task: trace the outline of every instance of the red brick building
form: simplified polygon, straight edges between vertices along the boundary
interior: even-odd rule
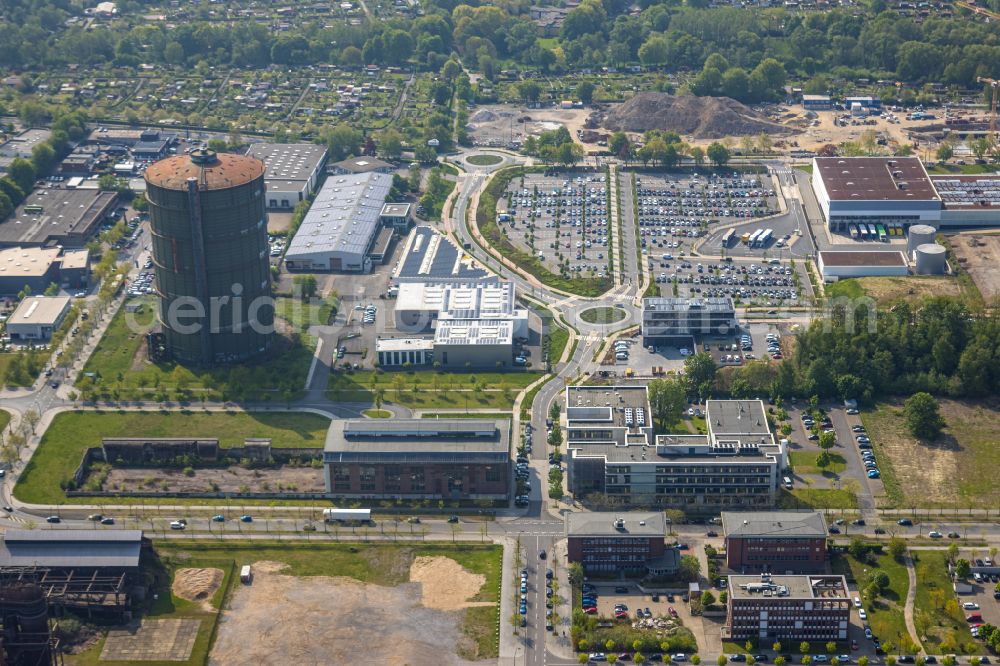
[[[722,627],[722,640],[742,641],[747,640],[759,641],[761,645],[769,645],[774,641],[783,641],[793,645],[798,641],[822,642],[831,641],[845,641],[848,637],[851,601],[846,581],[843,575],[820,575],[774,576],[762,574],[758,576],[730,576],[726,623]]]
[[[782,573],[818,573],[826,570],[827,554],[827,531],[823,515],[814,511],[776,511],[772,512],[722,512],[722,522],[725,538],[727,566],[734,571],[745,573],[761,572]]]
[[[510,421],[466,419],[358,419],[332,421],[324,448],[326,493],[334,497],[378,499],[508,500],[511,488]]]
[[[665,543],[666,524],[663,512],[649,513],[623,512],[589,513],[567,513],[566,522],[567,548],[568,562],[581,562],[586,572],[620,572],[636,574],[670,575],[679,569],[680,559],[679,551],[675,546],[667,547]]]

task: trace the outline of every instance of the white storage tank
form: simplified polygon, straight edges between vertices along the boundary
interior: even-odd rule
[[[908,231],[907,250],[907,254],[911,256],[919,246],[926,244],[931,244],[935,242],[937,232],[935,228],[929,225],[919,224],[910,227]]]
[[[919,275],[944,275],[946,268],[946,249],[941,245],[934,243],[929,243],[918,246],[914,254],[915,260],[915,272]]]

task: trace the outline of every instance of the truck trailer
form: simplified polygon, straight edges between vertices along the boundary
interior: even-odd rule
[[[349,509],[329,508],[323,510],[324,522],[346,522],[371,523],[371,509]]]

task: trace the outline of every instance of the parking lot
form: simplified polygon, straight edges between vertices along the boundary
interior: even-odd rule
[[[610,256],[611,231],[608,226],[608,194],[605,172],[583,174],[566,172],[548,172],[544,174],[529,174],[511,181],[506,194],[507,210],[502,212],[503,204],[498,207],[500,224],[506,227],[507,236],[514,245],[538,258],[553,273],[584,277],[604,277],[608,275]]]
[[[679,256],[689,250],[694,240],[705,234],[709,225],[717,223],[733,223],[772,214],[777,211],[777,201],[769,183],[760,176],[734,173],[729,177],[721,177],[714,174],[708,177],[638,173],[636,179],[640,243],[651,254],[664,251],[672,251]]]
[[[596,590],[597,616],[604,618],[615,618],[618,606],[622,605],[626,610],[618,612],[620,621],[639,622],[641,627],[645,627],[652,631],[664,628],[668,619],[675,619],[689,628],[693,628],[689,603],[683,600],[681,593],[661,594],[641,593],[635,585],[624,585],[620,582],[606,584],[591,582],[585,590]],[[643,614],[640,619],[636,612]]]
[[[661,295],[686,298],[697,297],[731,297],[737,304],[763,306],[798,305],[802,296],[800,289],[809,281],[802,273],[805,267],[798,263],[793,270],[790,262],[774,259],[764,262],[709,261],[702,256],[697,260],[668,251],[658,255],[651,256],[648,261],[655,283],[659,284]]]

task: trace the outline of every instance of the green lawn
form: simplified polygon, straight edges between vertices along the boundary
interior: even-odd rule
[[[613,324],[626,318],[626,312],[620,308],[614,307],[596,307],[585,310],[580,314],[580,318],[585,322],[592,324]]]
[[[860,562],[845,552],[831,555],[831,566],[834,573],[845,574],[850,582],[858,582],[862,588],[867,578],[866,572],[878,567],[889,575],[890,583],[889,587],[877,601],[864,600],[864,605],[872,631],[884,644],[888,641],[892,643],[893,648],[887,651],[891,653],[914,653],[912,642],[906,629],[904,614],[904,607],[909,584],[905,566],[888,555],[879,555],[874,562]]]
[[[2,432],[7,426],[11,420],[12,416],[10,412],[0,409],[0,432]]]
[[[894,400],[879,404],[874,410],[863,410],[861,416],[879,460],[883,483],[891,506],[902,507],[935,506],[991,508],[1000,505],[1000,485],[995,482],[995,471],[1000,465],[1000,448],[995,444],[1000,438],[1000,410],[985,402],[940,399],[940,412],[946,426],[939,441],[928,443],[917,440],[909,434],[902,411],[902,400]]]
[[[371,371],[339,372],[331,374],[326,393],[328,399],[340,402],[375,402],[375,391],[381,390],[383,401],[396,403],[410,408],[453,409],[508,409],[512,406],[518,392],[539,377],[542,373],[529,371],[504,373],[492,372],[475,372],[459,373],[426,370],[391,372]]]
[[[914,622],[925,649],[932,654],[962,653],[973,654],[983,654],[980,644],[973,639],[948,575],[945,551],[911,551],[915,566],[917,585],[914,609]]]
[[[309,327],[313,325],[326,325],[335,311],[336,302],[332,299],[326,300],[317,298],[306,301],[287,297],[277,297],[275,301],[275,314],[290,324],[301,333],[306,333]]]
[[[778,507],[784,509],[858,509],[857,497],[854,491],[848,488],[836,489],[818,489],[797,487],[790,491],[781,488],[778,499]]]
[[[492,154],[475,154],[466,158],[465,161],[470,164],[480,166],[489,166],[498,164],[504,160],[501,156]]]
[[[854,299],[866,296],[865,291],[860,282],[856,279],[845,279],[824,286],[824,293],[829,298],[847,298]]]
[[[190,399],[197,399],[201,393],[211,393],[213,398],[257,400],[264,399],[292,399],[301,391],[313,356],[308,340],[294,347],[285,337],[277,337],[275,350],[259,362],[252,365],[206,369],[188,367],[172,362],[153,364],[147,357],[144,346],[145,335],[152,327],[155,317],[155,298],[144,297],[131,301],[142,303],[142,312],[135,314],[119,310],[84,368],[85,378],[78,385],[81,393],[120,399],[153,399],[158,392],[165,399],[168,390],[180,389],[190,391]],[[319,316],[329,304],[303,306],[301,310],[289,303],[290,299],[277,299],[280,307],[282,301],[289,315],[296,314],[292,326],[299,326],[306,320],[308,312],[313,311]]]
[[[549,331],[549,362],[554,365],[560,361],[563,355],[564,351],[569,339],[569,330],[552,322]]]
[[[824,472],[831,473],[842,473],[846,467],[846,462],[842,455],[834,453],[830,453],[831,464],[824,469],[819,468],[816,464],[816,460],[819,454],[813,451],[791,451],[789,455],[790,464],[796,473],[801,474],[819,474]]]
[[[70,412],[56,416],[17,483],[14,492],[24,502],[55,504],[71,501],[86,502],[86,498],[68,500],[60,484],[69,479],[81,461],[84,450],[91,446],[99,446],[102,437],[146,436],[151,437],[187,436],[217,437],[223,447],[239,445],[248,437],[269,437],[273,447],[323,447],[329,420],[316,414],[291,412],[275,413],[248,412],[204,413],[150,412]]]
[[[379,409],[367,409],[362,412],[365,417],[376,419],[388,419],[392,417],[392,412],[387,410]]]

